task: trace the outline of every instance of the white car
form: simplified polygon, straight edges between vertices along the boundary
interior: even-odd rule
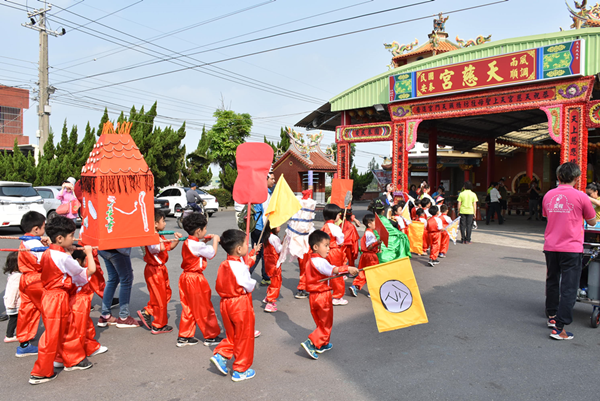
[[[187,204],[186,192],[191,188],[188,187],[170,186],[162,189],[157,198],[169,200],[170,215],[175,215],[175,212],[179,207],[184,208]],[[211,216],[218,211],[219,205],[215,197],[207,193],[200,189],[196,189],[202,200],[206,202],[204,208],[209,216]]]
[[[46,216],[46,211],[44,207],[42,198],[30,183],[4,181],[0,181],[0,227],[19,227],[20,225],[22,216],[29,211],[36,211]]]
[[[58,186],[40,186],[35,188],[42,198],[44,202],[44,207],[46,211],[46,215],[48,219],[52,218],[56,214],[56,210],[61,204],[60,200],[56,199],[62,187]]]

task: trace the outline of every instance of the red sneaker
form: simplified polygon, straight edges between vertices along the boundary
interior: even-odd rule
[[[118,318],[116,324],[117,328],[133,328],[140,327],[142,323],[139,321],[134,319],[130,316],[129,315],[126,319]]]

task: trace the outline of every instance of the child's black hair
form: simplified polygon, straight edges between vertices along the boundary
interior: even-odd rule
[[[431,206],[428,211],[429,211],[429,212],[432,216],[436,216],[439,210],[437,206]]]
[[[17,251],[13,251],[8,254],[5,263],[3,270],[3,274],[8,274],[19,271],[18,264],[18,256],[19,252]]]
[[[220,244],[229,256],[230,254],[231,256],[236,247],[243,245],[246,240],[246,234],[242,231],[238,229],[230,229],[223,232],[221,236]]]
[[[431,205],[431,202],[429,198],[426,197],[421,200],[421,204],[422,208],[426,208],[428,206],[426,205]]]
[[[367,209],[371,212],[375,214],[381,215],[385,209],[385,207],[381,199],[377,198],[376,197],[369,205]]]
[[[440,212],[443,213],[447,212],[448,210],[448,206],[444,204],[443,203],[440,207]]]
[[[314,250],[314,246],[319,244],[325,240],[330,241],[330,238],[328,234],[323,231],[319,230],[315,230],[314,232],[309,235],[309,244],[311,251]]]
[[[160,220],[165,218],[166,217],[163,211],[159,209],[155,209],[154,212],[154,219],[156,223],[160,222]]]
[[[81,265],[85,265],[85,264],[87,257],[87,256],[83,250],[79,249],[75,249],[72,253],[71,255],[73,259],[77,260],[80,264]]]
[[[406,201],[404,200],[400,200],[397,205],[401,208],[404,208],[406,204]]]
[[[338,205],[332,204],[326,204],[323,210],[323,216],[325,221],[333,220],[335,221],[336,220],[338,215],[342,212],[342,210]]]
[[[207,221],[206,216],[198,212],[194,212],[183,218],[182,222],[183,228],[189,235],[193,235],[198,229],[204,229],[207,225]]]
[[[424,210],[421,208],[417,208],[416,213],[417,219],[420,216],[424,214]]]
[[[49,236],[52,243],[55,243],[58,236],[62,236],[65,237],[70,234],[75,232],[76,228],[77,228],[75,222],[67,217],[59,215],[50,220],[46,226],[46,234]]]
[[[34,211],[29,211],[23,215],[20,224],[22,229],[25,233],[29,233],[36,227],[42,227],[46,221],[45,216],[38,212]]]
[[[400,206],[396,204],[397,205],[393,205],[391,209],[392,215],[396,215],[399,209],[401,209],[401,207]]]
[[[363,218],[363,220],[362,221],[365,226],[368,226],[371,222],[375,221],[375,215],[371,213],[367,213]]]

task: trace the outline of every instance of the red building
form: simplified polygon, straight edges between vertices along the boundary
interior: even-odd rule
[[[288,128],[288,134],[290,138],[290,147],[283,153],[279,152],[277,159],[273,166],[273,171],[277,180],[283,174],[293,192],[298,194],[307,189],[310,181],[309,175],[312,174],[312,179],[314,199],[320,203],[325,203],[325,199],[326,173],[333,173],[337,172],[337,165],[334,159],[333,152],[329,147],[325,153],[320,149],[320,143],[323,138],[323,134],[321,132],[313,134],[307,134],[307,142],[302,135]]]
[[[29,91],[22,89],[3,86],[0,85],[0,150],[13,150],[15,138],[19,145],[29,145],[29,138],[23,135],[23,110],[29,108]]]

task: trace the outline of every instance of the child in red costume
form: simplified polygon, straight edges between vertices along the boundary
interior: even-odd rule
[[[337,224],[341,222],[342,209],[338,206],[334,204],[328,204],[324,207],[323,214],[325,223],[322,229],[330,238],[330,249],[326,260],[333,266],[339,266],[346,265],[347,261],[343,246],[345,239],[342,229]],[[341,277],[330,280],[330,285],[333,291],[333,305],[338,306],[342,306],[348,304],[347,300],[343,298],[345,290],[345,285],[343,277]]]
[[[252,301],[252,292],[256,286],[256,281],[252,279],[249,270],[256,260],[256,254],[260,248],[259,243],[248,257],[248,241],[244,232],[232,229],[224,232],[221,238],[221,245],[228,255],[226,260],[219,267],[216,284],[216,290],[221,297],[220,308],[222,318],[226,333],[226,337],[216,348],[210,360],[222,374],[228,375],[228,370],[226,360],[234,357],[232,379],[236,382],[253,378],[256,372],[251,368],[254,356],[255,316]]]
[[[377,253],[379,252],[379,246],[381,243],[377,238],[374,231],[376,224],[376,220],[375,215],[371,213],[367,213],[363,218],[363,223],[367,228],[361,240],[361,245],[362,255],[361,255],[358,268],[359,270],[358,276],[354,279],[353,283],[350,287],[351,294],[356,297],[359,290],[361,290],[366,283],[366,276],[363,270],[366,267],[379,264]]]
[[[95,264],[90,246],[83,247],[87,258],[87,269],[81,267],[65,250],[73,245],[76,226],[72,220],[62,216],[57,216],[48,223],[46,230],[52,242],[49,249],[43,253],[40,263],[42,267],[41,280],[45,290],[42,299],[42,317],[45,330],[39,342],[38,358],[31,373],[29,384],[38,384],[47,382],[56,378],[53,365],[58,356],[63,361],[66,371],[88,369],[92,367],[92,363],[88,361],[79,333],[74,323],[74,316],[69,304],[70,295],[75,293],[78,286],[84,286],[88,281],[88,277],[95,273]]]
[[[429,212],[432,216],[427,222],[426,227],[426,231],[428,235],[430,247],[431,247],[430,254],[430,259],[428,263],[431,267],[439,263],[438,259],[438,255],[440,251],[441,243],[441,233],[443,229],[442,219],[439,216],[439,210],[437,206],[432,206],[429,208]]]
[[[16,352],[16,357],[22,357],[38,354],[38,348],[30,343],[35,337],[38,330],[39,322],[42,309],[42,297],[44,290],[41,280],[41,267],[40,262],[43,252],[36,252],[26,251],[35,248],[45,247],[49,244],[46,238],[42,240],[41,236],[45,234],[45,217],[39,212],[31,211],[24,214],[21,220],[21,227],[26,233],[23,237],[31,239],[21,241],[19,247],[18,264],[21,275],[19,287],[21,302],[17,319],[17,338],[20,344]]]
[[[183,272],[180,277],[179,282],[180,300],[182,307],[182,314],[180,322],[177,346],[196,345],[199,341],[194,337],[197,324],[204,336],[204,346],[217,345],[221,339],[220,330],[211,299],[211,289],[203,273],[207,266],[207,260],[214,259],[220,239],[218,235],[207,236],[207,219],[202,213],[192,213],[183,219],[183,228],[190,235],[184,242],[182,249],[182,266]],[[212,246],[206,245],[212,238]]]
[[[443,230],[441,233],[441,247],[439,257],[442,258],[446,257],[449,248],[449,244],[450,238],[447,230]],[[447,215],[448,211],[448,205],[441,205],[440,208],[441,215],[443,227],[446,228],[451,222],[452,224],[452,219]]]
[[[279,296],[282,283],[281,266],[276,266],[282,249],[282,244],[278,235],[280,231],[280,227],[270,228],[270,224],[267,222],[267,229],[270,233],[268,240],[265,244],[263,254],[266,274],[270,277],[271,282],[268,287],[266,296],[263,301],[266,305],[264,311],[267,312],[272,313],[277,311],[276,302]]]
[[[169,242],[160,242],[154,245],[146,246],[145,251],[144,260],[146,263],[144,274],[150,298],[146,307],[137,311],[137,313],[145,327],[150,330],[152,334],[170,333],[174,328],[168,325],[167,305],[171,298],[172,292],[170,286],[168,272],[166,265],[168,258],[168,252],[176,248],[178,244],[178,240],[182,237],[180,233],[174,233],[175,239]],[[155,210],[155,230],[157,233],[164,230],[166,226],[165,216],[163,212],[159,210]],[[160,240],[167,240],[164,236],[160,235]]]
[[[307,289],[310,294],[309,298],[311,313],[316,324],[316,329],[309,335],[308,339],[301,344],[310,357],[314,359],[318,359],[318,354],[331,350],[332,346],[330,339],[333,322],[332,292],[326,281],[319,281],[340,273],[349,273],[353,275],[358,275],[358,269],[351,266],[333,266],[326,258],[330,250],[330,239],[328,234],[319,230],[317,230],[309,235],[309,243],[312,252],[311,257],[311,262],[306,271],[306,278]]]
[[[73,312],[74,319],[73,324],[79,332],[84,349],[87,356],[95,356],[106,352],[108,348],[100,344],[95,338],[96,333],[93,322],[90,316],[91,302],[94,294],[94,290],[91,284],[91,278],[95,276],[93,274],[89,279],[88,283],[80,287],[78,291],[70,296],[69,304]],[[87,269],[87,255],[81,249],[77,249],[72,252],[72,257],[78,262],[80,266]],[[92,252],[92,256],[95,262],[94,252]],[[55,367],[58,365],[55,362]]]
[[[351,209],[347,209],[346,212],[346,218],[343,222],[342,230],[344,235],[344,243],[343,247],[347,261],[348,265],[355,266],[355,261],[359,255],[359,244],[360,237],[357,230],[356,225],[360,226],[360,223],[356,221]]]

